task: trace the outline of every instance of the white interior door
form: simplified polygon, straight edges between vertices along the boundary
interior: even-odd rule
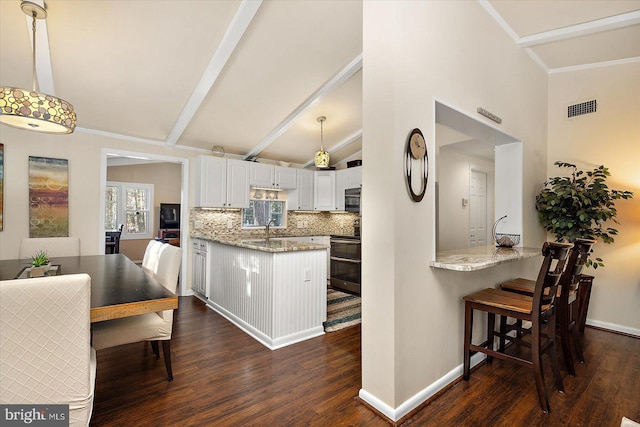
[[[470,247],[483,246],[487,245],[487,173],[482,171],[472,169],[470,176],[470,186],[469,190],[470,196],[469,208],[470,214]]]

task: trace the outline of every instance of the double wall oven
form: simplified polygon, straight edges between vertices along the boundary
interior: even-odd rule
[[[361,242],[359,236],[346,236],[332,235],[330,241],[330,283],[333,288],[360,295],[361,291]]]

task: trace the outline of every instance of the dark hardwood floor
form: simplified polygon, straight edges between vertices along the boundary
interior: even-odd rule
[[[172,350],[174,382],[167,382],[163,359],[156,360],[148,343],[139,343],[98,351],[98,367],[92,426],[122,425],[243,426],[388,426],[387,422],[356,399],[361,383],[360,325],[352,327],[271,352],[194,297],[180,297],[180,308],[175,312]],[[530,370],[495,359],[492,365],[482,365],[473,372],[469,382],[460,381],[402,424],[416,426],[619,426],[622,415],[640,422],[640,340],[587,327],[584,337],[586,363],[576,365],[577,377],[565,377],[565,394],[553,391],[550,372],[547,376],[552,414],[543,414],[539,407]]]

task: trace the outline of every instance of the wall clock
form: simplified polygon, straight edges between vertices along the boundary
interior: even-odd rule
[[[426,144],[423,134],[418,128],[414,128],[411,132],[407,141],[405,152],[405,176],[408,189],[412,200],[419,203],[423,198],[426,192],[428,177],[428,156]],[[420,181],[422,186],[420,190],[417,194],[413,188],[412,175],[414,163],[417,163],[421,173]]]

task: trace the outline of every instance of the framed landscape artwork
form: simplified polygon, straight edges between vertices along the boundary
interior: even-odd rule
[[[3,187],[4,181],[4,145],[0,143],[0,231],[3,231],[3,197],[4,191]]]
[[[68,209],[68,160],[29,156],[29,234],[30,238],[43,237],[68,237],[69,226]]]

